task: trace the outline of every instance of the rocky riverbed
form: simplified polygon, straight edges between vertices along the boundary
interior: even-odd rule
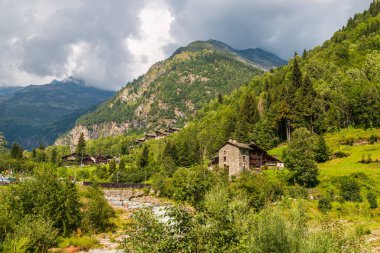
[[[157,217],[163,221],[167,219],[165,216],[165,207],[172,205],[170,202],[162,200],[152,196],[148,196],[140,189],[106,189],[103,190],[105,197],[111,206],[116,210],[121,210],[123,214],[126,218],[131,217],[134,211],[143,208],[151,208],[153,212],[157,215]],[[126,237],[122,234],[111,240],[110,236],[105,234],[106,235],[99,235],[97,238],[102,246],[102,249],[93,249],[88,252],[92,253],[117,253],[122,252],[117,250],[120,241]]]

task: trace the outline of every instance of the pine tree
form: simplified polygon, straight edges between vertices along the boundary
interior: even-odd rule
[[[115,159],[111,159],[111,161],[109,163],[108,176],[110,176],[117,170],[116,163]]]
[[[76,148],[76,152],[77,158],[78,160],[82,160],[84,155],[85,155],[86,151],[86,142],[84,136],[84,135],[82,132],[81,134],[78,141]]]
[[[23,158],[23,150],[21,146],[18,144],[16,143],[12,145],[11,152],[11,157],[15,159],[19,159]]]
[[[298,57],[295,57],[293,62],[292,75],[292,85],[296,91],[300,86],[301,88],[302,82],[302,73],[300,69],[298,61]]]
[[[257,102],[255,98],[255,96],[250,93],[248,93],[244,98],[240,113],[241,118],[243,118],[247,123],[252,124],[256,123],[259,119],[259,114],[257,106]]]
[[[223,98],[220,92],[218,95],[218,103],[221,104],[223,103]]]
[[[118,170],[120,172],[124,172],[126,169],[126,162],[124,158],[121,158],[119,163]]]
[[[139,163],[140,168],[144,168],[148,165],[149,159],[149,150],[147,146],[145,145],[143,148],[142,152],[140,156]]]
[[[305,48],[302,55],[302,59],[305,60],[307,57],[307,52]]]
[[[316,153],[316,157],[315,157],[317,162],[324,162],[328,160],[329,160],[330,155],[330,151],[327,145],[323,136],[321,134],[318,138],[317,143]]]
[[[178,157],[177,154],[176,144],[173,141],[169,140],[166,144],[163,153],[163,158],[164,160],[168,158],[172,159],[175,163],[176,162]]]
[[[57,163],[58,153],[57,154],[57,149],[55,148],[53,148],[51,152],[50,161],[50,162],[55,163]]]

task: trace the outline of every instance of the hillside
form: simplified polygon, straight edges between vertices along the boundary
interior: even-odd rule
[[[74,144],[82,131],[88,139],[95,139],[99,137],[112,136],[126,132],[137,131],[143,132],[170,126],[182,127],[201,107],[215,97],[227,94],[251,80],[253,76],[262,73],[262,70],[276,67],[286,62],[271,54],[259,49],[236,50],[218,41],[211,40],[209,41],[199,41],[191,43],[186,47],[178,49],[173,55],[166,60],[153,65],[146,74],[128,84],[111,99],[104,103],[96,110],[79,118],[76,127],[69,133],[58,140],[56,144]]]
[[[94,88],[85,86],[84,82],[73,78],[69,78],[62,81],[54,81],[49,84],[43,85],[31,85],[24,88],[8,89],[1,93],[8,96],[0,104],[0,129],[4,134],[9,143],[19,142],[24,148],[31,148],[39,145],[39,143],[50,144],[61,134],[65,132],[72,127],[76,119],[81,115],[77,112],[86,113],[89,108],[102,102],[111,96],[113,92],[101,90]],[[58,127],[56,122],[61,122]],[[63,120],[65,123],[61,124]]]
[[[223,98],[223,103],[214,100],[203,108],[192,122],[187,125],[174,139],[180,152],[187,150],[186,157],[178,156],[183,160],[178,164],[185,166],[200,162],[202,158],[199,154],[206,152],[208,157],[212,157],[220,146],[227,140],[232,137],[244,142],[249,142],[253,141],[266,149],[270,149],[289,138],[290,132],[299,127],[305,127],[318,134],[337,131],[351,126],[359,128],[380,128],[380,5],[379,1],[374,1],[368,10],[351,18],[345,26],[334,34],[331,39],[310,51],[296,56],[286,65],[273,71],[253,78],[251,82]]]

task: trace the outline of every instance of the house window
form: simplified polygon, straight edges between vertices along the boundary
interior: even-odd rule
[[[227,158],[226,160],[226,156],[223,157],[224,162],[226,162]]]
[[[224,150],[224,154],[226,154],[226,150]]]
[[[244,163],[246,160],[246,156],[244,154],[243,159]]]

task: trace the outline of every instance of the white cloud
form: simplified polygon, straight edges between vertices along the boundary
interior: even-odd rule
[[[273,52],[285,58],[304,48],[310,49],[328,39],[334,32],[345,24],[348,18],[368,7],[371,0],[221,0],[112,0],[80,0],[20,0],[16,1],[0,0],[0,86],[38,84],[50,82],[53,78],[62,79],[70,75],[82,78],[91,85],[108,89],[118,89],[127,82],[144,73],[152,64],[169,56],[177,47],[185,45],[195,40],[217,39],[227,43],[236,48],[260,47]]]
[[[143,9],[139,15],[141,22],[139,34],[131,37],[127,38],[126,44],[129,50],[134,55],[134,62],[131,67],[132,75],[134,76],[138,76],[142,74],[154,63],[165,58],[166,56],[163,47],[174,42],[174,38],[170,34],[170,26],[174,19],[166,6],[160,5],[154,5]]]

